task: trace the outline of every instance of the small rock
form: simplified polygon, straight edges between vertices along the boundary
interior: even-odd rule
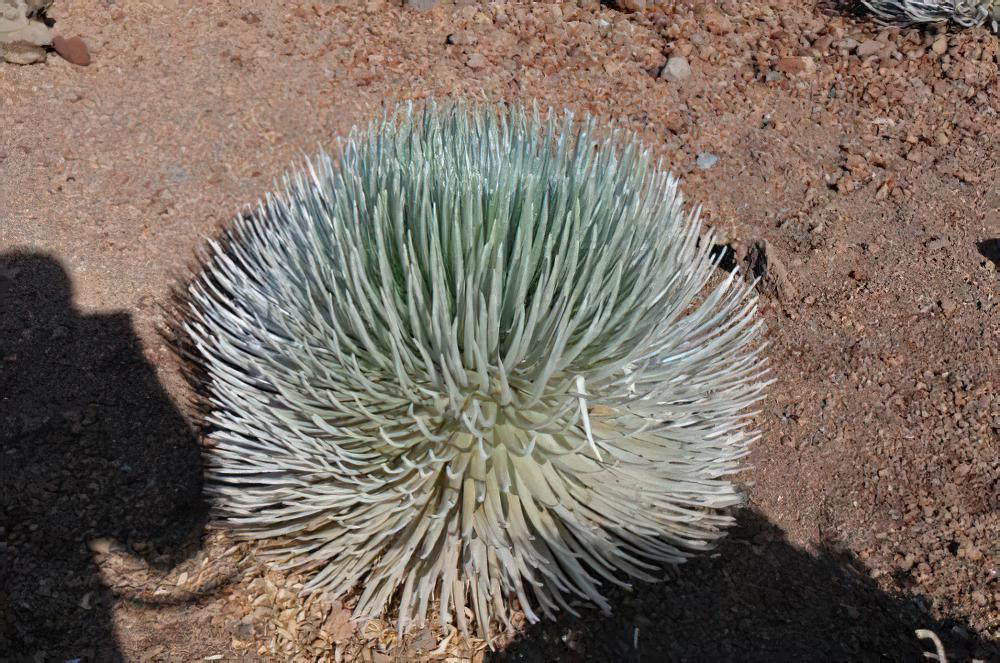
[[[713,167],[718,161],[718,157],[712,153],[706,152],[702,152],[697,155],[695,164],[700,170],[707,170]]]
[[[237,636],[245,640],[250,640],[253,636],[253,627],[252,623],[254,619],[249,615],[238,621],[235,628]]]
[[[862,58],[866,58],[876,54],[881,50],[884,44],[878,41],[872,40],[866,40],[858,45],[855,50],[858,57]]]
[[[644,11],[646,7],[646,0],[610,0],[609,4],[611,7],[620,11],[633,12]]]
[[[26,42],[18,42],[14,43],[0,44],[0,57],[5,61],[12,64],[26,65],[44,62],[46,58],[46,52],[44,48],[40,46]]]
[[[140,655],[140,660],[144,663],[148,661],[152,661],[166,650],[166,647],[162,645],[155,645],[143,651]]]
[[[425,628],[420,630],[412,640],[410,646],[414,649],[420,652],[428,652],[434,649],[438,644],[436,639],[430,631],[429,629]]]
[[[96,538],[88,541],[87,545],[91,552],[98,554],[107,554],[110,552],[113,542],[111,539],[105,538]]]
[[[24,43],[39,46],[46,46],[52,44],[51,29],[38,17],[44,14],[44,8],[38,9],[30,6],[23,0],[8,0],[1,4],[6,5],[0,13],[0,45],[6,45]]]
[[[67,38],[57,35],[53,40],[53,47],[60,56],[70,63],[81,66],[86,66],[90,64],[91,60],[89,52],[86,45],[82,39],[78,36]]]
[[[622,63],[611,60],[604,62],[603,67],[605,71],[609,76],[613,77],[620,73],[624,67]]]
[[[748,252],[746,259],[748,275],[758,279],[757,288],[765,294],[773,295],[782,300],[790,300],[796,297],[796,289],[789,279],[787,270],[783,263],[776,254],[772,246],[766,239],[754,243]]]
[[[344,642],[350,639],[354,633],[354,627],[351,621],[351,612],[337,604],[333,609],[321,629],[335,642]]]
[[[478,38],[476,34],[469,30],[463,30],[448,35],[445,41],[449,44],[456,45],[474,45],[478,42]]]
[[[854,180],[848,172],[843,172],[835,183],[836,190],[840,193],[849,193],[855,190],[856,186]]]
[[[687,59],[681,56],[674,56],[669,58],[664,66],[661,70],[659,76],[664,79],[671,82],[680,82],[690,78],[692,71]]]
[[[833,35],[825,35],[815,40],[812,44],[812,48],[822,54],[828,51],[833,43],[834,39]]]
[[[706,4],[697,5],[694,9],[695,14],[698,18],[699,22],[711,33],[716,35],[727,34],[733,30],[733,24],[727,16],[710,5]]]
[[[663,124],[665,128],[675,134],[681,133],[686,128],[686,120],[680,113],[672,112],[666,115],[663,120]]]
[[[947,51],[948,47],[948,42],[945,37],[941,37],[936,40],[932,43],[931,49],[935,54],[939,55],[943,55]]]
[[[957,304],[953,299],[943,298],[939,303],[942,312],[946,317],[950,317],[954,313],[957,308]]]
[[[937,251],[942,249],[946,247],[948,243],[945,239],[939,238],[935,238],[925,242],[925,246],[928,250],[933,251]]]
[[[794,57],[783,57],[778,60],[775,66],[775,69],[786,74],[813,74],[816,70],[816,64],[813,58],[805,56],[796,56]]]
[[[980,175],[968,170],[958,169],[953,173],[956,178],[966,183],[974,184],[979,182],[982,178]]]
[[[403,5],[409,8],[419,10],[426,10],[431,9],[438,4],[438,0],[404,0]]]
[[[478,70],[487,66],[488,62],[483,54],[477,53],[472,53],[469,57],[466,63],[468,67],[474,70]]]

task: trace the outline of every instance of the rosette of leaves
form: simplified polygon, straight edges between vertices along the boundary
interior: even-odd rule
[[[188,284],[182,327],[197,367],[207,410],[207,483],[218,517],[243,536],[268,540],[265,552],[312,574],[305,591],[354,592],[356,617],[395,616],[400,631],[435,614],[440,622],[483,633],[506,625],[517,607],[533,622],[582,600],[609,609],[601,588],[635,579],[656,580],[658,567],[709,548],[731,519],[725,509],[742,501],[731,479],[754,437],[749,411],[765,387],[752,288],[734,273],[719,277],[710,234],[703,235],[697,212],[686,212],[675,180],[656,164],[637,140],[596,124],[514,110],[432,106],[388,114],[341,144],[335,159],[325,154],[284,179],[280,194],[266,197],[253,214],[239,216],[205,252],[200,273]]]
[[[1000,0],[863,0],[863,5],[871,11],[883,22],[888,24],[903,25],[943,22],[951,22],[963,27],[971,27],[988,24],[994,32],[1000,30]]]

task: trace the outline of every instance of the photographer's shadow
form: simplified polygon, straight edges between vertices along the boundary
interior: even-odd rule
[[[145,358],[128,313],[83,315],[73,307],[71,283],[62,265],[50,256],[28,253],[0,254],[0,659],[69,660],[114,660],[120,658],[113,633],[112,592],[103,582],[88,543],[115,541],[156,568],[167,569],[197,550],[205,511],[202,500],[199,445],[193,431],[173,403]]]
[[[998,660],[999,650],[963,623],[935,619],[921,602],[884,592],[859,562],[848,553],[827,547],[816,556],[788,542],[782,531],[759,513],[744,509],[738,514],[736,525],[722,542],[717,556],[701,555],[667,573],[666,582],[655,584],[636,583],[634,591],[608,589],[614,613],[606,618],[595,610],[582,608],[580,619],[567,615],[554,622],[544,621],[528,627],[510,646],[489,658],[492,662],[617,661],[624,663],[658,663],[662,661],[768,661],[920,661],[925,651],[934,652],[934,644],[917,639],[916,629],[929,629],[940,638],[950,661]]]

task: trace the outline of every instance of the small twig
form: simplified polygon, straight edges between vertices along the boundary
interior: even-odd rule
[[[918,638],[922,640],[931,640],[934,644],[937,653],[924,652],[924,657],[939,661],[939,663],[947,663],[947,659],[944,647],[938,636],[932,631],[924,629],[917,629],[915,633]]]

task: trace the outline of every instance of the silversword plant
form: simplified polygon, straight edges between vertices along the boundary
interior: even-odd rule
[[[703,234],[697,213],[685,212],[675,180],[653,163],[637,139],[569,118],[541,119],[537,112],[431,106],[421,113],[405,108],[350,136],[333,159],[325,154],[284,180],[281,193],[235,221],[207,250],[202,270],[189,284],[184,328],[204,381],[208,425],[207,478],[218,516],[244,536],[269,540],[266,552],[312,574],[305,591],[355,592],[357,618],[396,615],[399,631],[436,613],[441,623],[484,632],[507,625],[516,606],[532,621],[586,600],[609,610],[601,589],[633,578],[655,580],[659,563],[677,562],[712,545],[731,518],[724,511],[742,500],[731,478],[756,435],[749,427],[750,410],[765,386],[753,289],[735,274],[717,277],[710,233]]]
[[[863,0],[863,4],[868,8],[882,21],[889,24],[904,25],[950,21],[962,27],[971,27],[987,24],[996,32],[1000,21],[1000,0]]]

